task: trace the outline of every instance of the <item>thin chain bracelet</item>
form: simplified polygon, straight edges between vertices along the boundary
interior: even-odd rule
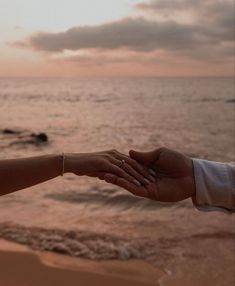
[[[64,174],[65,168],[65,155],[63,151],[62,156],[62,167],[61,176],[65,175]]]

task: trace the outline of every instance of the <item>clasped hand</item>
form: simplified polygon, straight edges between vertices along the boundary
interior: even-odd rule
[[[125,189],[135,195],[163,202],[173,202],[182,200],[194,196],[195,192],[195,184],[194,179],[192,159],[176,151],[165,148],[160,148],[153,151],[144,153],[131,150],[128,156],[121,153],[115,150],[94,153],[80,154],[67,154],[65,164],[66,172],[72,172],[77,175],[85,175],[101,179]]]

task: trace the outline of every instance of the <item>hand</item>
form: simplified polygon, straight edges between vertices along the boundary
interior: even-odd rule
[[[104,177],[105,181],[115,184],[129,191],[135,195],[148,198],[159,201],[166,202],[173,202],[183,200],[195,195],[195,185],[193,169],[192,159],[178,152],[165,148],[161,148],[151,152],[145,153],[130,151],[130,157],[144,166],[153,170],[152,173],[155,172],[155,183],[145,186],[137,186],[121,178],[119,178],[112,174],[106,174]]]
[[[93,153],[73,154],[65,154],[65,172],[71,172],[79,176],[86,175],[92,177],[97,177],[103,181],[106,173],[114,175],[118,178],[122,178],[126,180],[124,181],[138,186],[150,184],[149,179],[152,179],[146,168],[134,160],[127,156],[115,150],[106,151]]]

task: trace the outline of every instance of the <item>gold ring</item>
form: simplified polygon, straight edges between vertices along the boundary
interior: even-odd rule
[[[125,160],[121,160],[121,164],[120,167],[123,167],[125,163]]]

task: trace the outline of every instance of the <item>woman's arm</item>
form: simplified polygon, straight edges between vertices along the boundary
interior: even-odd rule
[[[45,156],[33,157],[29,158],[15,159],[0,160],[0,195],[3,195],[9,193],[35,185],[49,180],[58,176],[62,173],[63,155],[47,155]]]
[[[66,173],[73,173],[79,176],[85,175],[98,178],[103,180],[106,173],[110,173],[115,175],[118,177],[123,178],[138,186],[150,184],[151,177],[146,169],[139,164],[134,160],[127,156],[114,150],[107,151],[92,153],[73,153],[64,155],[60,154],[18,159],[12,159],[0,160],[0,195],[11,193],[52,179],[63,174],[63,170]]]

